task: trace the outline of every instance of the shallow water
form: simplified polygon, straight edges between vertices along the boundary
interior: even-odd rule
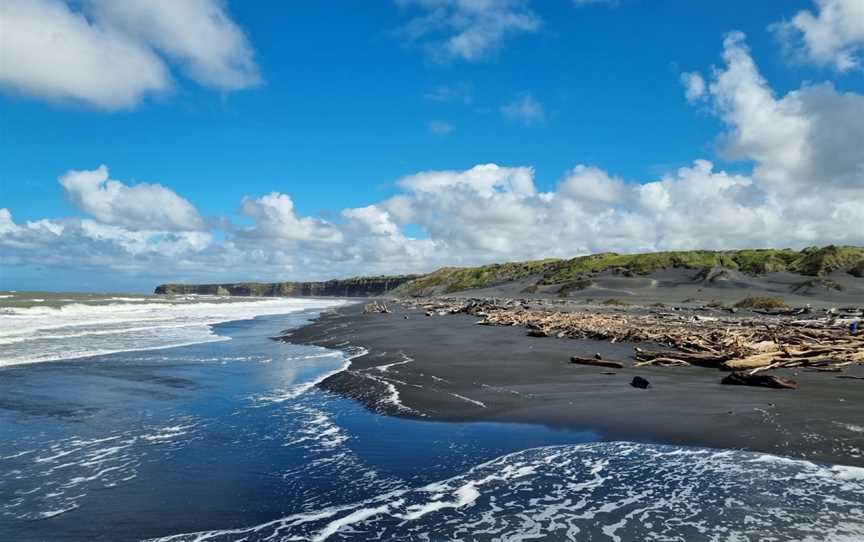
[[[302,324],[318,310],[306,305],[298,312],[204,326],[216,340],[186,346],[8,366],[0,370],[0,540],[449,540],[453,539],[704,540],[860,540],[864,535],[864,470],[787,460],[766,455],[643,444],[595,442],[597,435],[527,425],[434,423],[374,415],[354,402],[315,388],[313,383],[347,365],[346,354],[321,348],[284,344],[267,339],[282,330]],[[387,393],[381,401],[398,401],[398,396]]]

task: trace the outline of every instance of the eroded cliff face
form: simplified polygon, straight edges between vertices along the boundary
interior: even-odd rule
[[[241,283],[205,284],[161,284],[155,290],[156,294],[190,295],[190,294],[203,295],[256,296],[271,297],[308,296],[343,297],[368,297],[386,294],[402,284],[414,279],[417,275],[363,277],[317,282]]]

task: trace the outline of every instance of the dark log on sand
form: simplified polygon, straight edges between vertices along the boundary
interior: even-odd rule
[[[798,389],[799,385],[796,381],[765,374],[750,374],[742,372],[733,372],[722,379],[720,384],[731,385],[742,385],[780,389]]]
[[[574,364],[586,365],[620,369],[624,368],[624,364],[619,362],[599,359],[576,356],[572,356],[569,361]]]

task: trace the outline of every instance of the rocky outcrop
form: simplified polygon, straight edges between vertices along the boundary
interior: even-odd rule
[[[161,284],[155,290],[155,294],[190,295],[255,296],[270,297],[320,296],[329,297],[369,297],[387,294],[400,285],[417,278],[417,275],[403,275],[401,276],[359,277],[346,279],[312,282],[245,283],[201,284]]]

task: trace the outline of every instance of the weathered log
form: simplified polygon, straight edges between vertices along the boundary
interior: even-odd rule
[[[571,356],[570,363],[575,364],[595,366],[620,369],[625,367],[623,363],[607,360],[577,356]]]
[[[796,381],[771,375],[759,374],[750,374],[742,372],[733,372],[722,379],[720,384],[729,385],[741,385],[772,388],[775,389],[798,389],[799,385]]]
[[[691,364],[683,360],[665,357],[659,357],[649,360],[641,361],[634,364],[634,367],[649,366],[690,366]]]
[[[771,352],[753,355],[744,358],[728,360],[722,363],[722,368],[735,371],[737,370],[750,369],[771,365],[777,357],[785,354],[781,351],[774,351],[776,352]]]

